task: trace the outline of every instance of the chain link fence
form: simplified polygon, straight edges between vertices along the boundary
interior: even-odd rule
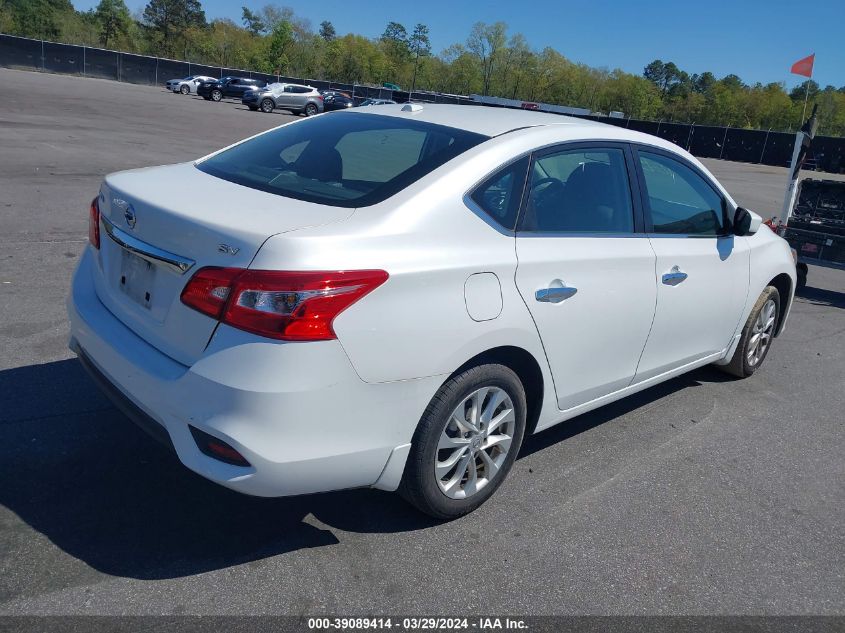
[[[348,92],[356,99],[373,98],[392,99],[398,102],[407,101],[472,105],[483,105],[469,97],[429,92],[405,92],[370,86],[329,81],[280,76],[246,70],[206,65],[76,45],[63,44],[0,34],[0,67],[91,77],[148,85],[161,85],[168,80],[192,75],[206,75],[214,77],[233,75],[265,80],[305,84],[321,89],[334,89]],[[630,119],[595,115],[574,114],[582,117],[651,134],[670,141],[686,149],[695,156],[777,166],[789,166],[795,137],[793,133]],[[820,171],[839,173],[845,172],[845,138],[816,136],[808,160],[808,167]],[[486,107],[521,107],[503,104],[510,101],[487,98]],[[544,104],[530,104],[532,109],[552,111],[557,107]]]

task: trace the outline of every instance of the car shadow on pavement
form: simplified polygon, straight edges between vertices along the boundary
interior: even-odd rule
[[[804,301],[815,305],[835,307],[841,309],[845,309],[845,292],[842,292],[809,286],[806,286],[796,292],[796,296]]]
[[[436,523],[413,510],[396,495],[373,490],[358,490],[292,498],[268,499],[245,496],[211,483],[184,468],[177,459],[120,414],[99,392],[75,359],[0,371],[0,503],[65,552],[106,574],[144,579],[181,577],[223,568],[302,549],[334,545],[339,541],[327,527],[357,532],[392,532],[419,529]],[[26,559],[15,560],[15,553],[31,549],[32,531],[15,527],[16,520],[3,520],[3,539],[10,549],[4,556],[10,564],[29,565]]]
[[[214,484],[185,469],[175,457],[129,422],[101,395],[75,359],[0,371],[0,381],[0,503],[66,553],[106,574],[142,579],[160,579],[187,576],[254,561],[297,550],[335,545],[339,542],[332,529],[362,533],[388,533],[422,529],[437,524],[407,505],[398,495],[372,490],[356,490],[291,498],[267,499],[244,496]],[[608,406],[526,440],[521,456],[529,455],[685,387],[729,378],[714,369],[702,369]],[[27,565],[27,560],[15,560],[16,552],[27,552],[31,546],[32,531],[15,527],[14,518],[3,526],[9,564]]]
[[[709,383],[729,382],[736,379],[712,366],[706,366],[649,388],[581,415],[537,434],[526,438],[520,452],[520,459],[580,434],[686,388],[696,387]]]

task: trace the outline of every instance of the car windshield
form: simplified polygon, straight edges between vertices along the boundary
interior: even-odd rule
[[[489,138],[476,133],[404,118],[347,112],[329,114],[286,125],[239,144],[196,165],[199,170],[231,182],[270,193],[332,206],[361,207],[378,203],[393,195],[448,161]]]

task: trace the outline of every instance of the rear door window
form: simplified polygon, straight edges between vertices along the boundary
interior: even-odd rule
[[[624,150],[614,147],[565,149],[542,154],[535,159],[530,170],[526,208],[520,223],[520,231],[548,233],[630,233],[634,231],[634,213]]]
[[[275,129],[215,155],[196,165],[199,170],[241,185],[280,195],[334,206],[349,207],[367,206],[379,202],[396,193],[445,163],[489,138],[483,135],[406,118],[345,112],[307,119]]]

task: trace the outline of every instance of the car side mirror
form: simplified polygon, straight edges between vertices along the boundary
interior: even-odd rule
[[[733,233],[738,236],[750,235],[756,233],[762,223],[762,217],[751,211],[739,206],[736,210],[733,221]]]

